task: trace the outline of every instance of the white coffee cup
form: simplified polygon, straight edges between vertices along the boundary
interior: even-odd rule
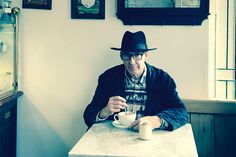
[[[136,117],[136,113],[134,112],[124,111],[126,112],[119,112],[119,113],[114,115],[114,119],[120,123],[122,125],[128,126],[133,122],[135,121]]]

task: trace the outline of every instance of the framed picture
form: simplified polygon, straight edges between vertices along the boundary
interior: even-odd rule
[[[209,0],[117,0],[117,17],[122,21],[124,25],[201,25],[203,20],[208,18],[209,12]]]
[[[26,8],[39,9],[44,9],[51,10],[52,4],[52,0],[22,0],[22,8]]]
[[[105,0],[71,0],[71,18],[74,19],[105,19]]]

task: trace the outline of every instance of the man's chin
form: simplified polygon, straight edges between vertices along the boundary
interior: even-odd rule
[[[138,74],[134,72],[130,72],[128,73],[132,76],[130,77],[137,78],[138,76]]]

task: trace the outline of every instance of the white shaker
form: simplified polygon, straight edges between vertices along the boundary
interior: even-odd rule
[[[150,122],[148,121],[141,121],[139,127],[139,138],[144,140],[148,140],[152,138],[152,126]]]

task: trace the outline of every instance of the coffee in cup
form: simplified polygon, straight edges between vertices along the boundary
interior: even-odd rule
[[[117,121],[122,125],[128,126],[133,122],[135,121],[136,117],[136,113],[134,112],[125,111],[123,112],[119,112],[119,113],[114,115],[114,119]]]

